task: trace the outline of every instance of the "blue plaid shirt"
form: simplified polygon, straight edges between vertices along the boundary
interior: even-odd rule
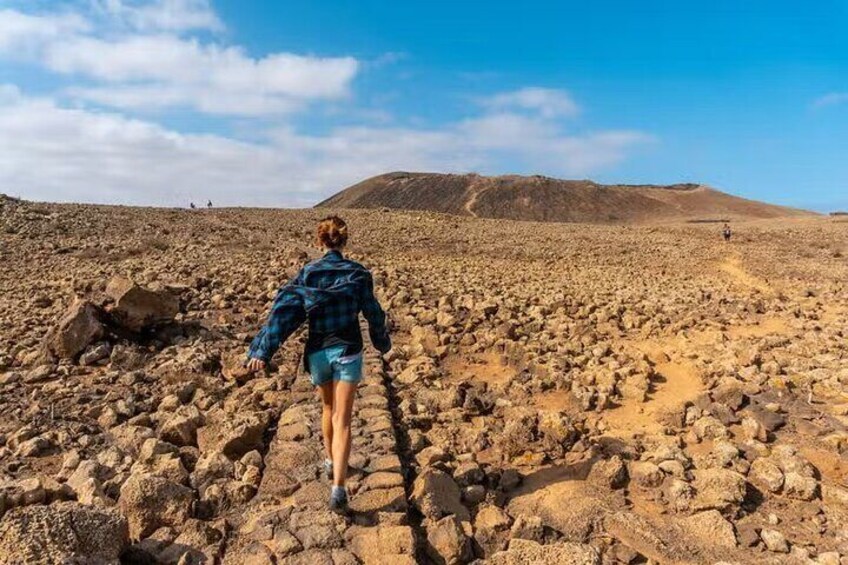
[[[369,325],[369,332],[372,343],[378,350],[385,353],[392,348],[386,325],[386,316],[373,292],[373,280],[370,272],[357,262],[344,258],[339,251],[330,250],[321,258],[304,266],[295,278],[290,281],[278,291],[266,323],[249,347],[248,357],[269,361],[283,342],[308,319],[309,331],[304,357],[304,365],[308,371],[308,355],[317,350],[337,345],[346,345],[346,354],[352,354],[363,350],[358,314],[362,312]]]

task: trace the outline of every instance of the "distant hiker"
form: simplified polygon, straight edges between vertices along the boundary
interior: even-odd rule
[[[190,204],[190,209],[196,209],[196,207],[194,203],[192,201]]]
[[[213,206],[212,202],[211,201],[210,199],[207,203],[207,208],[211,209]]]
[[[348,229],[342,218],[331,216],[320,221],[317,230],[317,242],[326,252],[323,257],[304,266],[296,276],[278,291],[266,323],[249,347],[247,367],[254,371],[264,369],[281,344],[304,322],[308,321],[309,332],[303,358],[304,368],[310,373],[312,384],[319,388],[322,401],[322,427],[326,459],[323,464],[325,474],[333,480],[329,506],[334,512],[347,513],[348,495],[345,487],[351,443],[351,416],[356,389],[363,372],[363,343],[358,317],[361,311],[368,322],[371,342],[382,354],[392,349],[386,323],[386,315],[374,295],[372,275],[365,267],[343,256],[342,251],[348,239]]]
[[[729,242],[731,238],[732,234],[731,228],[730,228],[729,224],[725,223],[723,227],[722,234],[725,242]]]

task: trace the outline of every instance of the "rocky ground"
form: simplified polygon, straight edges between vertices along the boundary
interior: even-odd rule
[[[313,226],[325,210],[166,210],[26,203],[0,197],[0,482],[0,563],[395,563],[848,563],[848,343],[846,339],[848,223],[838,217],[739,224],[732,244],[721,243],[715,226],[610,227],[525,223],[386,211],[345,211],[353,235],[349,254],[373,268],[378,295],[389,312],[396,346],[384,365],[371,348],[366,354],[367,375],[356,404],[351,486],[353,515],[347,521],[325,510],[330,485],[319,474],[321,455],[317,400],[299,366],[300,333],[280,351],[269,374],[249,375],[240,366],[247,344],[263,320],[276,288],[317,252],[311,246]]]

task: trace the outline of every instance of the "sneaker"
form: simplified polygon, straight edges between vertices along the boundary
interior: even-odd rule
[[[333,480],[333,464],[331,459],[325,459],[323,463],[323,468],[325,476],[329,480]]]
[[[345,515],[349,514],[347,489],[344,487],[334,486],[333,485],[329,503],[330,510],[338,514]]]

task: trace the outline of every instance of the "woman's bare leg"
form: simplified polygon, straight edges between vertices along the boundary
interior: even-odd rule
[[[347,476],[349,458],[351,446],[351,422],[352,410],[357,384],[340,381],[334,381],[334,388],[332,423],[333,430],[332,437],[333,471],[334,475],[333,486],[344,486]]]
[[[333,460],[332,454],[333,436],[333,415],[334,393],[334,383],[331,381],[319,386],[319,390],[322,402],[322,431],[326,460]]]

